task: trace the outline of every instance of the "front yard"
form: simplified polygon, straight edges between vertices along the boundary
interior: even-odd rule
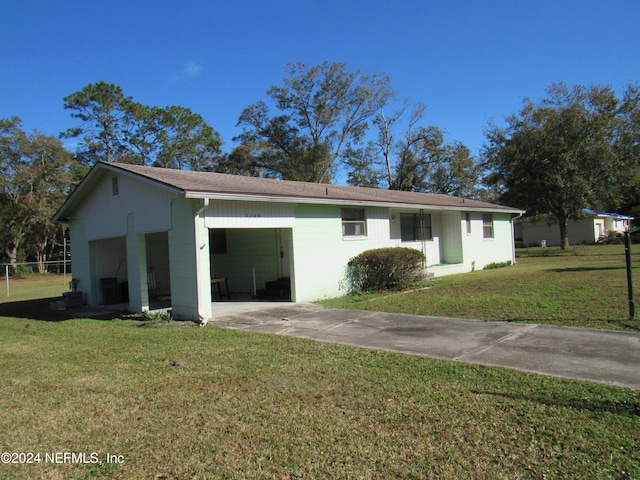
[[[193,326],[182,322],[143,321],[139,316],[109,320],[67,319],[46,309],[46,301],[30,300],[64,290],[60,277],[51,277],[52,286],[38,277],[15,283],[16,296],[0,302],[0,447],[3,454],[0,478],[51,479],[75,478],[224,479],[270,478],[277,479],[495,478],[499,479],[640,478],[640,391],[548,377],[515,371],[314,342],[297,338]],[[520,257],[517,266],[446,278],[424,291],[379,298],[364,296],[332,301],[367,309],[403,309],[415,313],[542,322],[634,330],[636,323],[627,320],[623,255],[606,247],[583,256]]]
[[[640,320],[630,322],[629,317],[625,254],[623,245],[574,246],[566,252],[551,248],[525,249],[517,251],[517,262],[514,266],[445,277],[441,280],[427,284],[427,289],[398,294],[358,294],[319,302],[330,307],[488,320],[499,320],[618,330],[640,331]],[[632,264],[636,267],[640,261],[640,244],[632,247],[639,252],[632,255]],[[634,278],[640,292],[640,278],[635,267]]]

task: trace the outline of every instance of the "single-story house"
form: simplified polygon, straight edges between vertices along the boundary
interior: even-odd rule
[[[215,307],[212,299],[240,294],[264,295],[294,302],[311,301],[346,293],[345,275],[348,259],[368,249],[393,246],[417,248],[425,253],[429,270],[439,275],[472,271],[493,262],[515,261],[513,219],[525,212],[513,208],[451,196],[279,180],[111,163],[97,163],[54,216],[54,221],[68,224],[70,228],[73,276],[88,305],[128,301],[131,312],[148,311],[150,298],[170,299],[173,317],[181,319],[207,321]]]
[[[615,213],[599,212],[589,209],[583,209],[584,217],[567,223],[567,235],[569,244],[593,244],[610,235],[620,234],[629,230],[633,217],[623,215]],[[557,220],[549,215],[535,217],[520,218],[515,221],[515,238],[517,243],[521,243],[525,246],[559,246],[561,242],[559,226]]]

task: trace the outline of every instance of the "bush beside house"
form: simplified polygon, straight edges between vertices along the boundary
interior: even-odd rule
[[[352,258],[348,263],[348,275],[352,290],[368,291],[393,290],[407,288],[415,285],[424,279],[426,258],[422,252],[416,249],[400,247],[392,247],[368,250]]]

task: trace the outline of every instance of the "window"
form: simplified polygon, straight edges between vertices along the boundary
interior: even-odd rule
[[[426,240],[432,240],[431,223],[431,215],[427,214],[420,215],[418,214],[400,214],[401,237],[401,241],[406,242]]]
[[[227,254],[227,248],[226,229],[209,229],[209,242],[210,254]]]
[[[494,238],[493,218],[492,214],[483,214],[482,218],[483,220],[483,238],[490,239]]]
[[[468,211],[467,213],[465,213],[466,230],[466,234],[468,235],[471,235],[472,231],[471,230],[471,215]]]
[[[344,237],[359,236],[366,236],[366,221],[364,208],[342,208],[342,234]]]

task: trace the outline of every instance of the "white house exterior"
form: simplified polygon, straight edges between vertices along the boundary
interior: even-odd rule
[[[54,217],[55,221],[70,224],[73,275],[88,304],[109,303],[127,298],[132,312],[149,310],[149,296],[170,297],[173,317],[182,319],[206,321],[212,314],[212,279],[224,279],[223,294],[228,283],[230,293],[253,293],[279,278],[289,279],[291,302],[311,301],[346,293],[345,274],[348,260],[361,252],[374,248],[397,246],[416,248],[426,253],[428,268],[439,275],[472,271],[493,262],[515,261],[513,219],[524,213],[517,209],[449,196],[287,181],[119,164],[98,163],[90,172]]]
[[[592,244],[605,237],[622,233],[629,230],[633,217],[613,213],[597,212],[586,208],[582,219],[569,221],[567,225],[567,236],[570,244]],[[555,219],[548,216],[532,218],[520,218],[515,223],[515,236],[517,243],[521,242],[525,246],[537,246],[542,245],[557,246],[561,244],[559,225]]]

